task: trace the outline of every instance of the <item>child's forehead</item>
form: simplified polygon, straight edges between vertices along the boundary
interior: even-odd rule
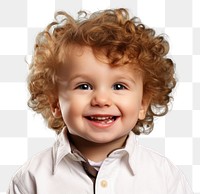
[[[114,79],[121,78],[132,77],[135,79],[142,79],[142,75],[138,68],[135,67],[137,66],[133,64],[113,65],[109,64],[107,59],[102,56],[102,58],[97,58],[98,61],[99,59],[99,63],[95,61],[89,62],[88,61],[74,60],[66,59],[65,63],[63,63],[62,67],[59,74],[60,81],[63,80],[68,81],[75,77],[77,78],[84,77],[91,78],[98,77],[98,75],[103,75],[101,76],[107,79],[107,78]],[[83,50],[78,50],[81,52],[76,52],[74,53],[75,57],[79,58],[83,53]],[[72,55],[68,57],[70,58],[74,58],[74,56]]]
[[[62,66],[65,68],[67,68],[74,64],[72,63],[77,63],[77,61],[81,63],[82,62],[86,68],[88,62],[95,60],[93,61],[97,61],[105,65],[108,65],[114,69],[120,69],[136,71],[141,71],[141,70],[137,61],[137,60],[125,63],[125,61],[128,61],[128,59],[127,55],[122,56],[120,60],[115,64],[111,62],[111,58],[110,60],[106,55],[106,50],[102,48],[93,48],[89,46],[71,45],[69,45],[69,46],[62,50]],[[94,65],[95,67],[95,62]],[[86,64],[85,62],[86,60]]]
[[[71,44],[73,45],[67,45],[66,48],[63,48],[60,53],[62,58],[63,64],[68,64],[68,61],[75,60],[81,58],[82,58],[86,55],[89,56],[87,55],[92,55],[96,57],[97,58],[101,57],[100,58],[105,60],[105,62],[108,61],[108,60],[102,50],[100,48],[98,52],[94,52],[94,48],[93,50],[92,47],[88,46],[83,46],[75,44]]]

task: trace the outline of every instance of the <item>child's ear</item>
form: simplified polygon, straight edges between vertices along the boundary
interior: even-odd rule
[[[51,111],[54,117],[56,118],[60,118],[61,116],[61,112],[60,107],[58,99],[56,102],[52,103],[50,103],[50,105]]]
[[[139,113],[139,119],[142,120],[146,117],[146,113],[150,103],[150,99],[143,98],[141,103],[141,107]]]

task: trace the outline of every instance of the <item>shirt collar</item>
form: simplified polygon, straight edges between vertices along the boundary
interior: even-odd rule
[[[53,148],[53,161],[52,174],[55,174],[57,166],[66,155],[70,155],[74,160],[80,160],[80,156],[79,159],[77,159],[71,152],[71,148],[69,140],[67,134],[67,129],[65,126],[62,131],[58,136],[57,140],[54,145]],[[126,141],[126,144],[124,148],[113,151],[109,156],[116,157],[121,157],[126,154],[128,155],[128,163],[131,171],[134,176],[134,160],[134,152],[136,144],[137,144],[136,135],[131,131]]]
[[[52,174],[55,174],[56,169],[58,165],[61,161],[66,155],[71,154],[71,149],[69,141],[67,135],[67,129],[65,126],[62,131],[58,136],[57,140],[54,145],[53,148],[53,165],[52,172],[53,170]]]
[[[127,155],[127,163],[129,166],[129,168],[132,174],[135,175],[135,150],[136,146],[138,143],[137,139],[135,134],[131,131],[129,134],[128,139],[127,137],[126,143],[124,147],[125,148],[118,149],[112,152],[109,156],[114,157],[122,157],[126,155]]]
[[[131,131],[129,134],[129,136],[127,140],[127,141],[125,148],[126,152],[127,150],[128,156],[128,162],[133,175],[135,175],[136,169],[135,161],[136,155],[136,147],[138,144],[137,136]]]

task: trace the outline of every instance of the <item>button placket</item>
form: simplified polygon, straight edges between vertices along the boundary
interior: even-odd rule
[[[96,194],[105,194],[109,193],[110,194],[114,193],[115,189],[116,178],[118,174],[119,170],[119,168],[115,168],[116,166],[120,166],[120,162],[119,158],[111,155],[109,157],[105,159],[98,173],[96,181]]]

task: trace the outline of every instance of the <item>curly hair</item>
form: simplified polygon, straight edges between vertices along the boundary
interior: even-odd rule
[[[109,65],[114,65],[137,64],[137,68],[142,72],[144,97],[149,99],[149,105],[147,110],[145,119],[138,121],[132,130],[136,134],[144,133],[147,134],[153,130],[153,122],[155,117],[164,115],[168,112],[170,103],[172,98],[171,93],[176,84],[175,73],[175,63],[167,56],[169,49],[169,44],[163,35],[156,35],[154,29],[147,27],[140,22],[139,18],[135,17],[130,18],[128,10],[122,8],[118,9],[111,9],[100,11],[90,14],[83,11],[79,11],[77,19],[75,19],[65,12],[57,12],[55,15],[55,21],[49,24],[42,33],[37,34],[32,61],[30,65],[30,72],[28,78],[28,87],[31,95],[27,105],[39,114],[40,112],[48,124],[48,127],[54,129],[58,134],[65,125],[63,118],[55,118],[52,113],[51,108],[52,103],[56,103],[57,99],[57,71],[58,67],[63,61],[63,50],[70,49],[70,45],[88,46],[92,48],[96,56],[103,53],[109,61]]]

